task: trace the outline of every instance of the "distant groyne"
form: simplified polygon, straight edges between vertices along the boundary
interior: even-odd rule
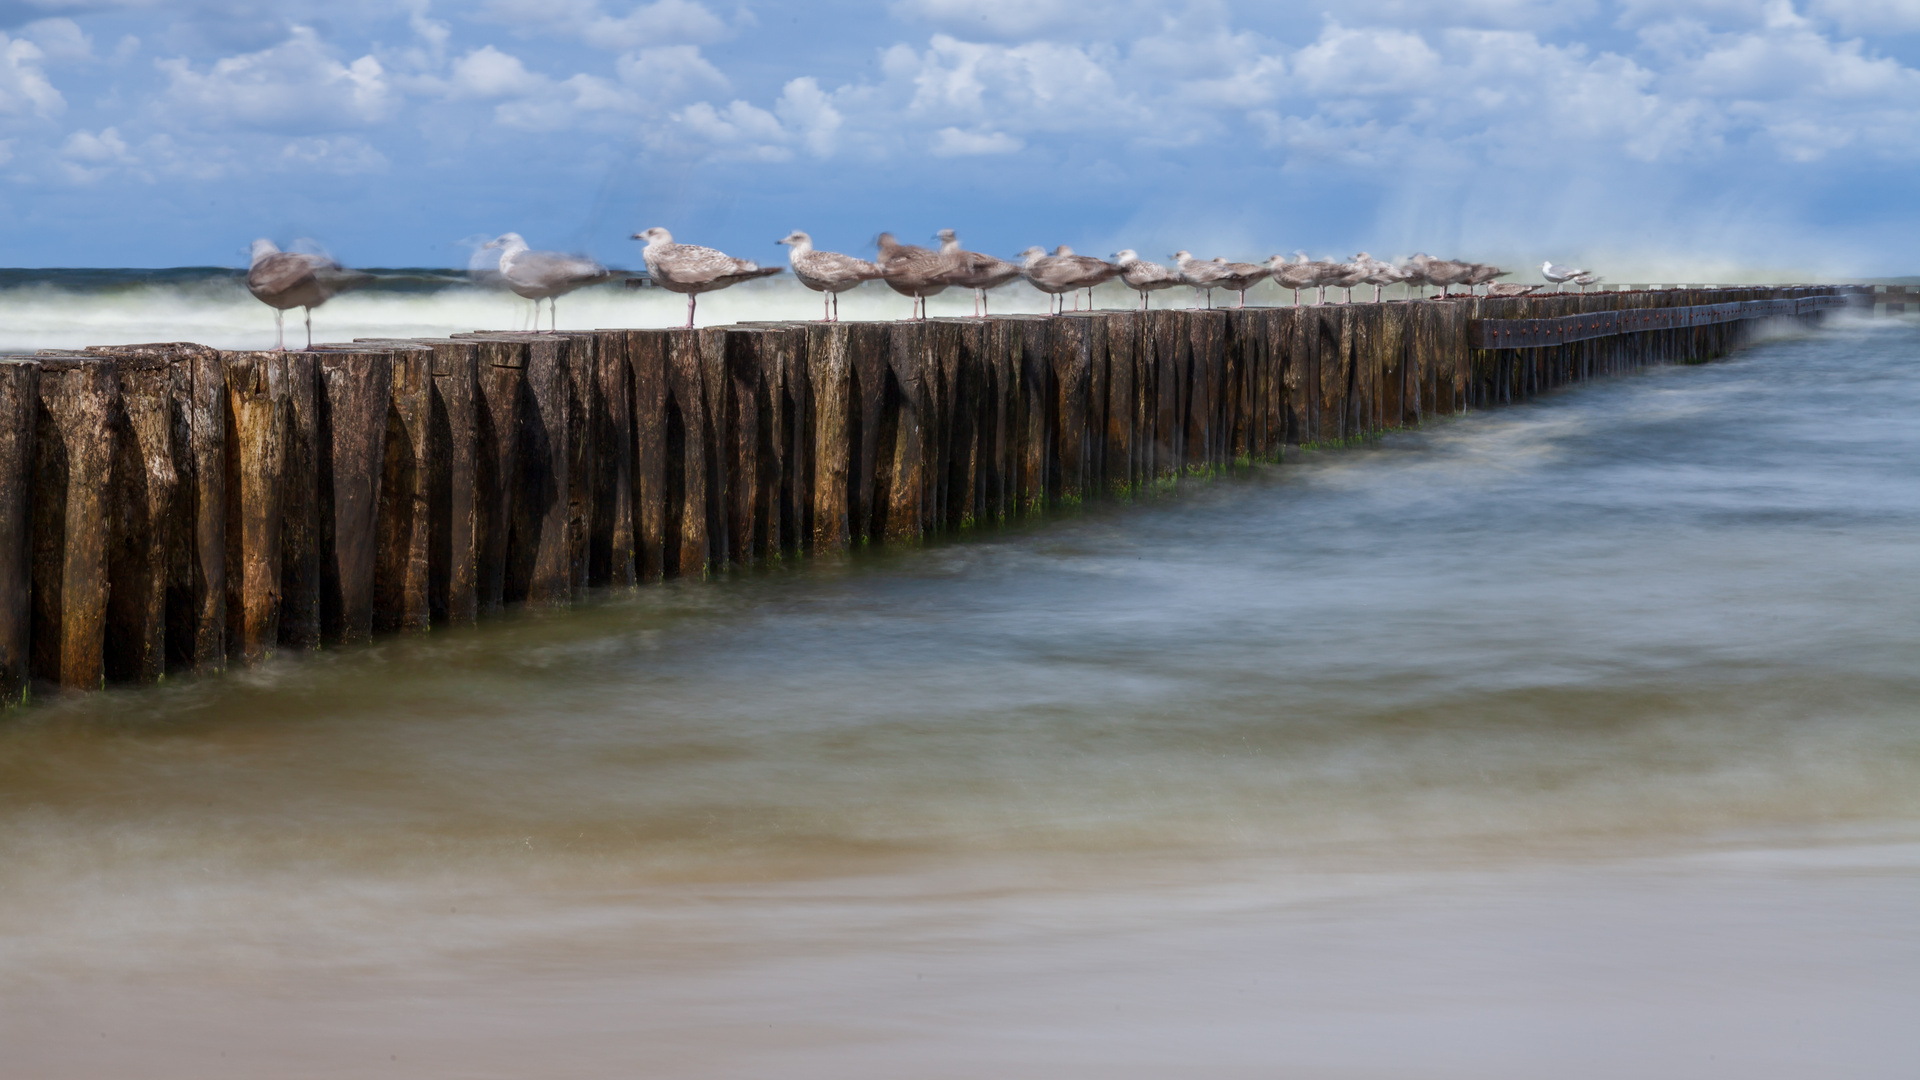
[[[746,324],[696,329],[474,334],[425,341],[363,341],[300,352],[226,352],[179,342],[0,358],[0,699],[15,704],[35,689],[95,688],[253,662],[270,654],[471,623],[513,604],[566,605],[590,589],[628,587],[772,558],[921,539],[1278,457],[1286,446],[1352,439],[1634,368],[1724,356],[1762,319],[1816,320],[1834,307],[1880,300],[1856,287],[1685,289],[1244,309],[1125,311],[888,323]]]

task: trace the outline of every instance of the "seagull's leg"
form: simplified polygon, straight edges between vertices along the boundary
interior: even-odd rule
[[[305,316],[305,323],[307,335],[307,349],[310,351],[312,347],[311,335],[311,307],[304,308]]]
[[[695,309],[697,294],[689,292],[688,297],[688,310],[686,328],[692,328],[694,324]]]
[[[276,344],[273,351],[284,351],[284,336],[283,325],[284,311],[280,309],[276,309],[275,317],[276,323]]]

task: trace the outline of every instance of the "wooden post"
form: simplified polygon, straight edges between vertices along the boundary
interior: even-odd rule
[[[283,481],[286,475],[289,415],[288,354],[252,352],[223,354],[227,390],[226,489],[227,498],[226,567],[228,633],[227,656],[243,662],[256,662],[270,653],[278,642],[281,590]]]
[[[427,631],[432,625],[432,491],[435,474],[433,426],[433,387],[434,347],[424,342],[390,341],[360,341],[351,346],[320,346],[321,352],[374,353],[390,368],[390,400],[385,417],[374,537],[373,630],[384,633]]]
[[[706,393],[705,335],[701,331],[671,330],[667,344],[666,539],[668,572],[686,576],[703,577],[713,564],[710,532],[712,475],[710,451],[714,436]]]
[[[853,454],[849,447],[857,436],[858,404],[850,357],[852,324],[836,323],[810,326],[807,333],[806,366],[809,391],[809,417],[813,431],[811,516],[813,521],[812,544],[817,551],[845,551],[853,538],[849,501]]]
[[[110,354],[120,387],[123,424],[116,434],[108,568],[109,593],[104,659],[107,680],[154,683],[164,676],[166,668],[168,558],[174,530],[179,477],[174,464],[171,357],[154,349]]]
[[[354,644],[369,641],[373,631],[375,574],[378,557],[378,520],[393,383],[392,354],[371,348],[367,351],[325,351],[317,353],[320,387],[321,628],[323,641],[334,644]]]
[[[429,477],[429,591],[432,622],[457,626],[473,624],[478,614],[478,571],[479,543],[477,513],[479,458],[483,451],[477,439],[479,345],[469,340],[442,339],[430,342],[432,352]]]
[[[0,358],[0,708],[25,702],[30,692],[31,600],[33,538],[31,496],[35,471],[35,423],[38,404],[39,364],[26,358]]]
[[[478,336],[476,415],[476,575],[477,610],[496,613],[506,603],[510,538],[519,472],[526,352],[522,344],[508,337]]]
[[[322,527],[321,516],[322,410],[318,355],[311,352],[277,353],[285,384],[283,447],[285,485],[280,489],[280,595],[277,642],[286,648],[312,650],[322,644]]]
[[[633,501],[636,578],[640,581],[660,581],[666,573],[666,548],[667,456],[670,400],[667,360],[670,334],[666,331],[626,331],[627,362],[633,384]]]
[[[104,650],[109,581],[107,568],[115,442],[122,424],[117,373],[107,359],[49,356],[41,361],[33,485],[32,666],[35,675],[65,688],[98,689],[104,678]]]
[[[876,441],[873,540],[889,542],[918,541],[927,527],[926,514],[928,413],[927,370],[930,362],[926,354],[930,326],[924,322],[891,323],[883,384],[885,392],[883,433],[890,429],[891,437]]]
[[[595,333],[595,385],[593,458],[597,466],[591,484],[592,507],[588,581],[591,585],[630,588],[637,583],[634,495],[635,491],[634,383],[626,333],[604,331]]]
[[[1053,390],[1049,404],[1054,414],[1053,443],[1050,456],[1055,466],[1054,497],[1071,502],[1080,502],[1086,491],[1086,468],[1089,442],[1088,411],[1092,362],[1090,316],[1076,314],[1058,319],[1049,324],[1049,380]]]

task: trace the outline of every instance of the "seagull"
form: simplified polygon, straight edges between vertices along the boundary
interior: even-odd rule
[[[1216,257],[1212,262],[1224,272],[1219,281],[1219,287],[1239,293],[1238,307],[1244,308],[1245,292],[1249,288],[1271,275],[1271,269],[1264,265],[1253,263],[1237,263],[1229,262],[1223,257]]]
[[[1549,282],[1559,286],[1582,275],[1592,273],[1586,269],[1578,269],[1554,264],[1549,260],[1542,263],[1541,274]]]
[[[1318,269],[1304,252],[1295,252],[1296,258],[1289,262],[1284,255],[1271,256],[1267,262],[1272,279],[1282,288],[1292,290],[1294,306],[1299,306],[1300,289],[1313,287],[1317,279]]]
[[[538,301],[547,299],[553,314],[553,330],[557,333],[557,296],[610,278],[613,273],[589,257],[530,250],[525,240],[517,233],[508,232],[483,245],[483,249],[499,249],[498,272],[500,282],[517,295],[535,302],[534,328],[537,332]]]
[[[372,276],[344,268],[324,255],[296,252],[283,252],[271,241],[263,238],[253,241],[247,285],[252,295],[276,310],[276,343],[273,351],[284,351],[283,317],[286,310],[296,306],[303,307],[306,313],[307,347],[311,348],[311,310],[339,293],[362,286],[373,280]]]
[[[911,318],[925,319],[925,299],[943,291],[949,286],[938,279],[948,269],[950,261],[939,254],[922,247],[898,244],[892,234],[882,232],[876,240],[880,255],[876,261],[887,284],[897,292],[914,299],[914,313]]]
[[[1421,271],[1429,283],[1442,287],[1442,298],[1448,298],[1450,294],[1450,286],[1465,282],[1472,269],[1470,265],[1454,261],[1435,259],[1424,254],[1416,254],[1411,260]]]
[[[1601,276],[1589,272],[1581,274],[1572,279],[1573,282],[1581,287],[1581,291],[1584,293],[1589,285],[1597,284],[1605,279]]]
[[[1474,287],[1489,284],[1499,277],[1509,276],[1511,272],[1489,264],[1473,264],[1465,282],[1469,287],[1470,292]]]
[[[1424,269],[1424,265],[1417,261],[1417,257],[1404,261],[1396,268],[1396,272],[1404,284],[1408,286],[1410,292],[1415,298],[1424,299],[1424,288],[1431,282]]]
[[[1195,310],[1201,307],[1200,298],[1203,290],[1206,296],[1206,307],[1211,308],[1211,291],[1220,286],[1227,275],[1221,263],[1213,262],[1203,262],[1194,258],[1187,250],[1180,250],[1172,255],[1185,283],[1195,288]]]
[[[1489,285],[1487,293],[1488,297],[1514,297],[1526,295],[1535,291],[1543,286],[1537,284],[1499,283]]]
[[[1312,283],[1316,290],[1316,304],[1326,303],[1325,293],[1328,286],[1337,284],[1344,274],[1344,264],[1328,260],[1316,260],[1306,264],[1314,270]]]
[[[776,243],[789,246],[789,262],[795,276],[805,287],[823,293],[823,321],[837,322],[837,295],[864,282],[882,277],[882,271],[876,264],[840,253],[814,250],[809,234],[796,230]]]
[[[1022,252],[1024,276],[1034,287],[1055,297],[1084,288],[1089,289],[1120,274],[1122,267],[1093,257],[1077,255],[1067,245],[1060,245],[1051,256],[1038,246],[1030,247]],[[1058,313],[1065,314],[1063,299]],[[1051,303],[1049,314],[1056,314]]]
[[[947,261],[947,268],[939,274],[939,281],[953,286],[970,288],[975,293],[975,316],[983,316],[986,312],[986,292],[1022,276],[1022,267],[988,255],[962,249],[953,229],[943,229],[936,235],[942,244],[940,255]]]
[[[781,272],[781,267],[761,267],[754,261],[732,257],[708,247],[675,243],[670,232],[663,227],[653,227],[632,235],[632,239],[647,241],[643,255],[652,284],[688,295],[688,313],[686,327],[693,327],[697,294],[717,290],[740,282]]]
[[[1083,274],[1080,283],[1076,288],[1085,288],[1088,294],[1087,298],[1088,310],[1093,310],[1093,288],[1118,275],[1119,269],[1115,264],[1090,256],[1081,256],[1075,253],[1071,247],[1063,244],[1056,247],[1052,257],[1068,259]],[[1076,295],[1076,312],[1078,309],[1078,299]]]
[[[1149,292],[1182,284],[1181,276],[1175,271],[1159,264],[1142,260],[1133,249],[1125,249],[1113,255],[1113,262],[1121,268],[1120,279],[1139,293],[1141,300],[1141,310],[1148,310]]]
[[[1336,264],[1337,275],[1326,283],[1344,289],[1344,303],[1351,303],[1351,287],[1362,283],[1374,272],[1369,260]]]
[[[1354,265],[1367,271],[1358,283],[1372,285],[1375,290],[1374,303],[1381,303],[1383,287],[1401,280],[1401,276],[1393,265],[1374,258],[1369,253],[1362,251],[1355,255]]]

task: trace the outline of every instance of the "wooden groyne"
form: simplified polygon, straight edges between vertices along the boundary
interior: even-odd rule
[[[298,650],[473,622],[513,604],[564,605],[585,594],[803,553],[905,542],[1277,457],[1285,446],[1352,439],[1646,365],[1705,360],[1732,350],[1760,319],[1812,320],[1860,295],[1848,287],[1694,289],[1199,311],[1171,310],[889,323],[779,324],[547,334],[484,333],[421,341],[367,340],[297,352],[225,352],[190,344],[139,345],[0,358],[0,699],[16,704],[32,691],[146,682]]]

